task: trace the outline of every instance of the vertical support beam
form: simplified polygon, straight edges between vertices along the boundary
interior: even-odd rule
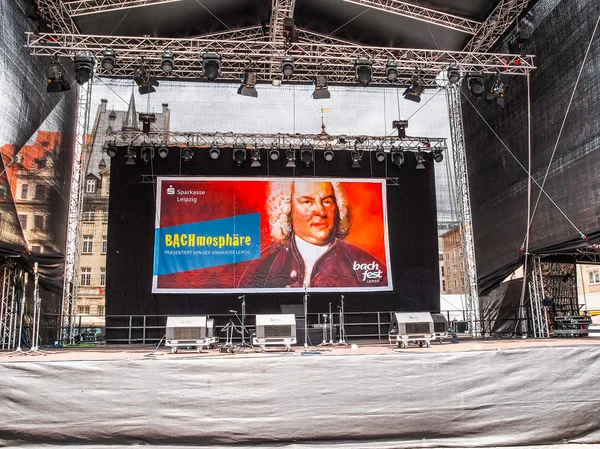
[[[545,298],[544,279],[540,257],[534,257],[532,260],[529,283],[531,319],[533,334],[533,338],[549,338],[549,327],[546,307],[542,304]]]
[[[281,53],[285,53],[285,41],[283,31],[283,20],[288,17],[293,17],[295,5],[295,0],[272,0],[272,5],[269,31],[270,35],[269,37],[271,43],[277,43],[281,44]],[[269,70],[271,79],[275,78],[279,72],[278,70],[280,61],[276,61],[276,58],[273,58],[270,65],[270,70]]]
[[[457,204],[459,216],[461,243],[463,254],[462,260],[463,264],[464,285],[466,290],[466,310],[472,336],[477,337],[481,334],[480,312],[477,285],[477,278],[473,234],[466,155],[462,122],[462,115],[460,97],[460,87],[458,83],[454,85],[449,85],[446,90],[450,123],[451,139],[452,143],[456,186]]]
[[[67,241],[64,276],[61,315],[62,339],[63,343],[73,343],[73,325],[79,279],[79,244],[80,240],[84,182],[83,176],[87,154],[90,107],[93,77],[90,77],[90,81],[84,85],[78,86],[77,116],[76,139],[74,153],[73,169],[71,179],[71,186],[67,232]]]

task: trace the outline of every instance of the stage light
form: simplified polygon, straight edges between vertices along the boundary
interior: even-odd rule
[[[61,92],[70,90],[70,82],[62,65],[56,58],[45,70],[47,82],[47,92],[52,93],[57,92]]]
[[[403,150],[392,150],[390,154],[391,158],[392,164],[398,166],[396,167],[401,167],[401,166],[404,162],[404,155]]]
[[[258,149],[253,149],[251,152],[251,157],[252,161],[251,163],[251,167],[260,167],[261,165],[261,157],[260,150]]]
[[[150,74],[150,70],[148,66],[143,63],[135,68],[133,74],[133,78],[137,85],[139,89],[139,93],[142,95],[152,93],[157,91],[153,88],[159,85],[158,81],[151,78]]]
[[[108,142],[106,145],[106,151],[107,155],[111,158],[114,158],[117,154],[118,150],[116,144],[113,142]]]
[[[104,70],[108,71],[112,71],[114,68],[116,64],[116,54],[112,49],[108,48],[103,51],[103,57],[101,61],[101,64]]]
[[[389,82],[393,82],[397,79],[398,75],[397,62],[394,60],[388,60],[388,61],[386,65],[386,77]]]
[[[481,76],[477,74],[469,74],[467,77],[467,83],[468,89],[471,94],[476,97],[482,97],[484,90],[484,85],[483,80]]]
[[[314,157],[314,153],[311,147],[309,146],[302,146],[301,149],[301,160],[307,167],[311,165],[313,162]]]
[[[327,150],[324,152],[324,156],[325,160],[329,162],[333,160],[334,158],[334,151],[332,150]]]
[[[416,164],[416,169],[425,169],[424,160],[425,162],[424,156],[422,152],[418,152],[416,156],[417,166]]]
[[[295,43],[299,42],[298,32],[295,26],[295,22],[294,18],[288,17],[283,18],[283,28],[286,46],[289,46]]]
[[[275,149],[271,149],[269,152],[269,156],[271,160],[275,161],[279,159],[279,150]]]
[[[172,72],[174,67],[174,59],[173,54],[169,51],[165,50],[162,55],[161,67],[164,72],[168,74]]]
[[[136,164],[135,160],[137,156],[135,148],[131,145],[130,144],[127,150],[127,155],[126,153],[125,157],[127,160],[124,165],[134,165]]]
[[[492,83],[490,90],[486,93],[486,100],[491,101],[496,100],[496,102],[500,107],[504,107],[505,103],[506,90],[507,84],[503,83],[499,76],[496,76]]]
[[[312,95],[314,99],[326,99],[330,98],[330,92],[328,91],[328,87],[326,77],[327,76],[318,74],[315,78],[315,89]]]
[[[154,157],[154,149],[150,146],[143,146],[140,151],[140,158],[144,163],[148,164]]]
[[[447,69],[447,73],[448,83],[450,84],[454,84],[460,81],[460,72],[457,66],[453,65],[452,65]]]
[[[184,162],[188,162],[192,160],[194,153],[193,149],[188,146],[190,145],[188,145],[184,148],[183,149],[181,154],[181,158]]]
[[[364,87],[368,86],[372,79],[372,61],[365,58],[359,58],[355,64],[355,80]]]
[[[351,151],[351,155],[352,163],[351,168],[361,168],[360,161],[361,163],[362,157],[362,156],[359,151],[353,150],[355,151]]]
[[[392,124],[393,128],[398,130],[398,138],[405,138],[406,136],[406,129],[408,126],[408,120],[394,120]]]
[[[164,159],[168,157],[169,153],[169,148],[165,145],[167,144],[161,144],[158,149],[157,151],[158,155],[161,159]]]
[[[95,62],[94,58],[89,56],[83,55],[77,55],[74,59],[74,69],[75,79],[78,84],[82,85],[88,82],[93,75],[93,71]]]
[[[255,98],[259,96],[255,87],[257,80],[257,73],[247,68],[242,79],[242,83],[238,89],[237,93],[243,96],[249,96]]]
[[[155,114],[150,114],[140,113],[138,117],[139,117],[139,119],[142,123],[142,131],[144,134],[148,134],[150,132],[151,124],[156,122],[156,118]]]
[[[217,53],[205,53],[203,56],[203,70],[204,76],[207,80],[212,81],[216,80],[219,77],[221,69],[221,56]]]
[[[411,81],[411,85],[404,91],[403,95],[405,99],[415,102],[419,103],[421,100],[421,95],[424,91],[424,87],[422,81],[418,76],[414,76]]]
[[[286,151],[286,157],[287,161],[286,163],[286,167],[291,168],[297,167],[296,166],[295,161],[295,150],[291,149],[290,149]]]
[[[220,150],[215,142],[212,145],[209,153],[211,158],[214,160],[218,159],[220,155]]]
[[[442,150],[434,150],[433,153],[435,162],[440,163],[443,161],[443,155]]]
[[[287,56],[283,59],[282,66],[282,73],[285,78],[287,78],[291,77],[294,71],[294,65],[293,58]]]
[[[238,144],[234,144],[233,151],[233,160],[237,166],[242,166],[246,159],[246,149],[244,145]]]
[[[380,163],[384,162],[386,157],[385,152],[383,148],[377,148],[375,155],[376,161]]]

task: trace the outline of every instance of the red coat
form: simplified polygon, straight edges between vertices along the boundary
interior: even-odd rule
[[[380,287],[388,285],[387,272],[385,265],[369,253],[362,249],[336,238],[331,247],[315,263],[308,287]],[[284,245],[279,243],[266,248],[262,253],[260,259],[252,261],[242,275],[238,285],[239,288],[302,288],[304,284],[305,265],[292,236]]]

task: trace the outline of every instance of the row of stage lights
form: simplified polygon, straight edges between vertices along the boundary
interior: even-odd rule
[[[232,157],[234,164],[241,167],[246,163],[249,154],[250,167],[262,167],[261,150],[256,148],[248,149],[243,144],[235,144],[233,148]],[[153,160],[156,153],[160,159],[166,159],[170,152],[169,146],[162,144],[157,146],[150,144],[142,144],[139,151],[141,161],[148,164]],[[385,162],[388,153],[392,164],[398,167],[402,166],[404,162],[404,150],[391,148],[388,152],[384,148],[379,148],[374,151],[375,160],[380,163]],[[281,150],[276,148],[272,148],[267,151],[269,159],[276,162],[280,157],[280,152],[284,152],[286,159],[286,168],[296,168],[298,150],[294,149]],[[443,162],[443,152],[439,148],[431,151],[420,151],[416,152],[417,169],[425,169],[425,154],[430,153],[435,162]],[[300,162],[307,167],[311,166],[315,160],[315,150],[308,145],[299,147]],[[126,165],[136,165],[137,149],[130,144],[125,151]],[[352,150],[350,154],[352,168],[360,168],[364,151]],[[187,145],[181,148],[181,161],[188,163],[194,158],[194,148]],[[108,156],[112,158],[116,157],[118,153],[118,147],[116,143],[112,142],[106,144],[105,150]],[[216,145],[209,147],[210,158],[214,160],[219,159],[222,150]],[[335,150],[323,150],[323,158],[328,162],[332,162],[335,156]]]
[[[481,74],[475,73],[466,76],[468,88],[472,95],[479,97],[485,93],[488,100],[496,99],[499,105],[504,106],[505,86],[497,75],[490,89],[486,91]],[[69,90],[70,84],[66,71],[59,61],[55,60],[46,69],[48,92],[59,92]],[[151,77],[149,65],[143,61],[133,71],[132,76],[138,87],[140,94],[146,94],[154,92],[159,83]],[[95,60],[92,56],[78,55],[74,59],[74,76],[78,84],[82,85],[88,82],[93,75]],[[221,71],[221,56],[216,53],[204,53],[202,57],[203,77],[209,81],[214,81],[219,78]],[[365,87],[373,81],[373,61],[365,58],[359,58],[355,63],[354,67],[355,79],[358,84]],[[237,93],[244,96],[259,97],[256,88],[258,76],[254,68],[250,66],[245,69]],[[407,100],[419,103],[425,88],[425,84],[420,76],[412,76],[409,87],[403,92],[403,97]],[[315,89],[312,95],[314,99],[326,99],[330,97],[326,75],[316,74],[314,80]],[[112,71],[117,63],[117,54],[111,49],[106,49],[103,53],[101,64],[104,70],[108,72]],[[161,70],[168,75],[175,69],[175,58],[169,50],[162,53]],[[389,60],[386,65],[385,72],[386,79],[391,83],[395,82],[399,75],[397,61]],[[294,75],[294,59],[286,55],[281,64],[281,71],[284,78],[289,79]],[[449,84],[457,84],[461,78],[461,74],[458,67],[451,65],[446,71],[446,76]]]

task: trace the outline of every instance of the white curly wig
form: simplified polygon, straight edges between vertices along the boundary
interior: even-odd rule
[[[292,204],[292,182],[272,182],[267,202],[267,211],[269,218],[271,236],[277,241],[284,242],[292,235],[291,202]],[[344,238],[349,232],[351,224],[350,210],[345,192],[340,182],[330,182],[334,192],[337,209],[336,218],[336,227],[335,236],[338,238]]]

